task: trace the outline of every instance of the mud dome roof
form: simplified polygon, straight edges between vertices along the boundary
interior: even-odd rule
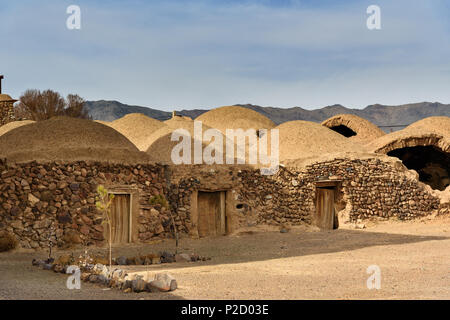
[[[12,97],[6,94],[0,94],[0,102],[15,102],[18,100],[12,99]]]
[[[350,129],[357,134],[348,138],[358,142],[367,143],[376,139],[386,134],[378,127],[376,125],[365,119],[351,114],[339,114],[328,119],[323,122],[322,121],[322,125],[330,128],[344,126]]]
[[[145,153],[141,152],[124,136],[110,127],[88,120],[64,117],[56,117],[49,120],[42,121],[23,126],[10,131],[0,137],[0,156],[14,162],[26,162],[35,160],[44,162],[51,161],[94,161],[127,163],[148,162],[148,158]]]
[[[191,142],[191,158],[193,162],[194,156],[194,152],[193,148],[194,144],[194,121],[188,122],[183,122],[182,127],[176,128],[165,127],[160,129],[148,138],[146,142],[148,145],[146,152],[151,160],[159,163],[168,164],[174,164],[171,158],[171,153],[175,146],[179,144],[179,141],[171,141],[172,134],[175,130],[179,129],[183,129],[188,131],[190,136]],[[202,127],[203,132],[211,128],[208,127],[203,124]],[[210,143],[202,143],[202,152],[205,147]]]
[[[245,130],[250,129],[270,129],[276,126],[273,121],[259,113],[251,109],[238,106],[224,106],[209,111],[201,115],[194,120],[201,121],[208,126],[219,130],[224,133],[226,129],[241,129]]]
[[[172,133],[177,129],[186,129],[189,135],[186,139],[191,139],[191,160],[193,165],[194,159],[194,121],[189,122],[184,122],[183,127],[177,128],[163,127],[148,138],[147,142],[149,146],[146,152],[148,155],[151,161],[170,165],[174,164],[171,157],[172,151],[180,142],[182,140],[176,141],[171,141]],[[218,153],[224,164],[226,161],[225,155],[227,138],[222,134],[223,143],[222,147],[219,147]],[[211,143],[211,141],[202,142],[202,153]],[[204,134],[207,129],[214,129],[202,124],[202,130]],[[235,153],[234,159],[234,163],[237,163],[237,153]],[[217,133],[220,134],[222,133],[216,129]],[[246,152],[244,156],[248,156]]]
[[[138,149],[145,152],[148,147],[145,142],[148,137],[152,134],[159,129],[167,126],[162,122],[157,120],[149,117],[143,114],[137,113],[131,113],[133,114],[128,114],[123,117],[112,122],[108,125],[119,132],[129,139]]]
[[[35,121],[29,120],[24,120],[22,121],[16,121],[10,122],[0,127],[0,136],[12,130],[22,126],[30,124],[35,123]]]
[[[448,139],[450,136],[450,117],[442,116],[438,116],[434,117],[428,117],[413,123],[406,128],[405,129],[413,131],[416,130],[423,130],[434,131],[447,137]]]
[[[283,123],[275,128],[279,130],[279,155],[281,161],[290,160],[323,156],[329,156],[338,153],[363,153],[366,151],[365,147],[348,139],[340,134],[317,123],[300,120],[296,120]]]
[[[435,120],[432,121],[428,120],[423,122],[417,122],[404,129],[383,136],[373,141],[366,146],[371,152],[382,153],[386,154],[392,150],[410,147],[427,146],[434,146],[445,152],[450,152],[450,134],[446,134],[447,128],[441,127],[429,126],[430,122],[435,122]],[[444,117],[436,117],[440,119]]]

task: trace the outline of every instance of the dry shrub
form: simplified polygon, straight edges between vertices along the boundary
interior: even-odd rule
[[[18,243],[15,237],[11,234],[7,232],[2,232],[4,233],[0,233],[0,252],[4,252],[12,250],[16,248],[18,244]]]

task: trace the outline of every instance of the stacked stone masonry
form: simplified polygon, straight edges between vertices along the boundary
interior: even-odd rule
[[[112,190],[128,190],[137,195],[136,222],[133,241],[140,242],[172,237],[174,224],[181,236],[192,235],[197,223],[193,217],[194,206],[192,202],[196,191],[228,191],[227,206],[232,207],[230,220],[231,230],[236,231],[240,228],[261,224],[282,225],[286,224],[297,225],[314,223],[316,182],[329,179],[341,180],[335,205],[338,210],[347,209],[349,221],[372,218],[396,218],[405,220],[428,215],[437,209],[448,213],[448,206],[441,206],[439,200],[429,192],[425,186],[389,163],[374,158],[365,160],[338,159],[310,165],[303,169],[291,168],[281,168],[275,176],[262,176],[259,170],[244,166],[195,166],[123,165],[92,162],[11,164],[0,160],[0,230],[6,230],[14,234],[23,248],[47,248],[50,241],[62,247],[69,241],[85,245],[104,245],[105,241],[101,215],[95,207],[97,185],[103,185]],[[161,194],[169,201],[167,208],[160,204],[150,204],[150,199]]]

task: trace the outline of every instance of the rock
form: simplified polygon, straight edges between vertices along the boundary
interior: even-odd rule
[[[28,201],[29,201],[31,206],[33,207],[39,202],[41,201],[31,193],[29,193],[28,196]]]
[[[191,261],[191,257],[190,255],[185,253],[183,253],[175,255],[175,261],[178,262],[189,262]]]
[[[158,291],[163,292],[173,291],[177,289],[177,283],[175,279],[170,275],[166,273],[160,273],[155,276],[155,280],[152,281],[147,284],[147,291],[152,292]]]
[[[133,292],[138,292],[136,293],[142,292],[146,290],[146,287],[147,283],[142,279],[140,278],[138,279],[130,281],[132,282],[132,288]]]
[[[134,262],[135,260],[135,265],[143,265],[144,263],[144,262],[138,255],[136,258],[135,256]]]
[[[41,195],[40,197],[41,201],[49,202],[53,200],[53,196],[52,192],[48,191],[44,191],[40,193],[42,194]]]
[[[199,261],[200,259],[199,255],[195,254],[192,254],[191,257],[191,261],[194,262]]]
[[[21,221],[17,220],[13,222],[9,225],[12,227],[16,229],[21,229],[19,230],[23,229],[23,225]]]
[[[161,264],[161,258],[159,257],[155,257],[151,258],[151,264]]]
[[[60,257],[56,259],[55,264],[57,264],[62,265],[62,266],[71,264],[73,261],[73,257],[70,255],[61,255]]]
[[[96,283],[98,278],[98,275],[94,274],[91,274],[88,279],[88,281],[92,283]]]
[[[64,271],[64,267],[58,264],[54,264],[53,267],[53,271],[57,273],[63,273]]]
[[[127,265],[127,258],[123,256],[121,256],[116,259],[116,263],[119,265]]]
[[[131,293],[132,292],[132,288],[128,288],[122,291],[125,293]]]
[[[165,251],[161,255],[161,263],[171,263],[175,262],[175,255]]]
[[[104,285],[107,285],[109,281],[109,279],[103,274],[99,274],[101,275],[98,275],[97,279],[97,283]]]
[[[43,270],[52,270],[52,264],[44,263],[42,266]]]
[[[80,277],[81,281],[85,281],[85,282],[89,280],[89,276],[92,274],[85,272],[83,272]]]
[[[45,261],[38,259],[33,259],[32,261],[32,265],[35,266],[42,267],[45,263]]]
[[[89,227],[85,225],[84,225],[80,228],[80,232],[85,235],[88,235],[90,230],[89,231]]]

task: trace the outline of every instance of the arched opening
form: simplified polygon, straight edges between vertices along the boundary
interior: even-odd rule
[[[349,137],[351,137],[357,135],[357,133],[348,127],[343,125],[338,125],[340,126],[336,126],[330,127],[330,129],[348,138]]]
[[[399,158],[408,169],[412,169],[418,172],[420,181],[430,185],[433,189],[444,190],[450,183],[450,154],[445,152],[434,146],[416,146],[414,147],[408,147],[395,149],[387,153],[390,156]]]

